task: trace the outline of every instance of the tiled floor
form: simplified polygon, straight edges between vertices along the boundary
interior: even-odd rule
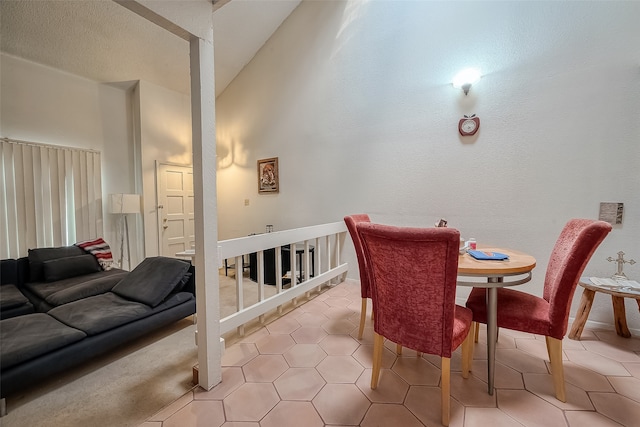
[[[378,390],[370,390],[373,329],[369,318],[363,341],[356,340],[361,300],[358,281],[347,280],[227,348],[223,361],[223,382],[208,392],[197,388],[150,418],[141,427],[206,426],[244,427],[383,426],[440,426],[439,358],[427,355],[417,358],[415,352],[405,349],[400,357],[395,356],[395,345],[387,343]],[[614,331],[585,330],[581,341],[563,340],[564,364],[568,400],[565,404],[555,399],[543,337],[506,330],[500,330],[496,362],[496,391],[493,397],[487,393],[486,374],[486,340],[482,326],[480,340],[475,349],[472,376],[465,380],[460,376],[460,348],[453,354],[451,366],[451,426],[477,427],[530,426],[640,426],[640,338],[619,338]]]

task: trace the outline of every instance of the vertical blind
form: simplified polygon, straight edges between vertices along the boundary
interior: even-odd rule
[[[100,153],[96,151],[41,144],[2,138],[0,154],[0,178],[1,182],[0,205],[1,234],[0,241],[0,259],[15,258],[27,255],[29,249],[70,245],[79,241],[103,236],[102,213],[101,164]]]

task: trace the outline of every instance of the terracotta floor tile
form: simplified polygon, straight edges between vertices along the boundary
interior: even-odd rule
[[[246,336],[239,340],[240,343],[254,343],[259,340],[265,336],[269,335],[269,331],[266,327],[262,327],[256,331]]]
[[[566,411],[565,415],[568,421],[569,427],[620,427],[620,424],[594,411]]]
[[[327,356],[326,352],[321,348],[319,344],[296,344],[296,345],[283,354],[290,367],[315,367]]]
[[[273,384],[269,383],[245,383],[224,399],[224,409],[227,421],[260,421],[280,400]]]
[[[577,365],[590,369],[602,375],[626,376],[630,376],[629,372],[623,367],[621,363],[603,356],[588,351],[566,350],[565,353],[570,361]]]
[[[522,426],[522,425],[502,411],[496,408],[481,408],[467,407],[465,410],[465,420],[464,427],[513,427]]]
[[[640,403],[615,393],[590,393],[590,396],[597,411],[603,415],[625,426],[637,426],[640,419]]]
[[[640,351],[640,337],[636,336],[632,336],[631,338],[626,338],[618,336],[614,330],[607,330],[605,331],[599,330],[594,333],[600,341],[606,342],[613,345],[614,347],[627,349],[633,351]]]
[[[592,391],[609,392],[614,391],[606,376],[600,374],[592,370],[576,364],[570,361],[564,361],[563,365],[564,367],[564,371],[565,381],[575,385],[585,391]]]
[[[635,378],[640,378],[640,363],[622,363],[622,364],[632,376],[637,377]]]
[[[544,360],[548,360],[549,358],[545,341],[541,340],[531,339],[516,339],[515,341],[517,349],[522,351],[538,359]]]
[[[300,324],[293,316],[284,316],[267,325],[266,327],[271,334],[289,334],[301,327]]]
[[[314,406],[326,424],[360,425],[359,424],[372,403],[368,400],[355,384],[327,384],[312,401]]]
[[[362,339],[358,340],[361,344],[373,345],[373,341],[374,333],[373,326],[365,323],[365,327],[363,333]],[[357,339],[358,333],[358,328],[354,328],[354,330],[349,334],[356,339]]]
[[[393,426],[412,427],[423,427],[423,425],[405,406],[398,404],[373,404],[368,411],[360,425],[364,427]]]
[[[222,381],[210,390],[207,391],[200,387],[196,387],[194,390],[194,400],[221,400],[223,399],[240,386],[245,383],[245,378],[241,367],[226,367],[222,369]]]
[[[289,368],[287,363],[282,355],[259,355],[242,367],[245,378],[247,382],[273,382]]]
[[[495,363],[494,384],[495,388],[518,389],[524,389],[524,384],[522,376],[523,374],[508,366],[498,362]],[[488,384],[488,372],[487,359],[483,360],[474,360],[472,363],[472,375],[482,381]]]
[[[304,312],[313,313],[324,313],[329,307],[330,306],[323,302],[325,301],[319,301],[313,300],[311,301],[306,303],[300,306],[299,309],[300,310]]]
[[[260,423],[260,427],[298,427],[302,426],[309,427],[323,427],[324,424],[318,413],[310,402],[280,401],[264,418]]]
[[[526,389],[530,391],[548,402],[564,410],[592,410],[594,409],[588,396],[587,392],[572,384],[565,381],[566,402],[558,401],[555,395],[555,391],[553,381],[551,374],[523,374]]]
[[[425,385],[436,386],[440,384],[441,371],[436,367],[422,358],[412,357],[398,357],[391,370],[395,372],[410,385]]]
[[[633,377],[620,377],[610,376],[608,378],[617,393],[627,397],[636,401],[636,402],[640,402],[640,379]],[[640,425],[640,419],[639,422]]]
[[[351,299],[334,295],[332,295],[332,296],[324,300],[324,303],[331,307],[346,307],[349,305],[353,302]]]
[[[403,403],[410,386],[394,372],[388,369],[381,369],[377,388],[374,390],[371,389],[371,379],[372,369],[366,369],[361,374],[356,383],[358,387],[372,403]]]
[[[507,365],[521,373],[547,373],[548,371],[544,361],[547,359],[543,359],[531,355],[523,351],[516,349],[496,349],[496,361],[498,361],[504,365]]]
[[[328,384],[329,383],[355,383],[365,368],[353,358],[349,356],[333,356],[329,355],[320,362],[316,368]]]
[[[450,380],[451,386],[450,395],[464,405],[474,407],[496,407],[495,391],[493,396],[489,395],[487,389],[487,383],[480,380],[472,375],[471,375],[466,379],[459,374],[452,374]]]
[[[340,334],[336,335],[328,335],[320,341],[319,346],[329,355],[351,355],[360,345],[360,343],[350,335],[345,335]]]
[[[359,326],[359,313],[354,313],[354,310],[353,310],[347,306],[331,306],[323,313],[327,318],[336,319],[352,320],[355,317],[357,320]],[[357,316],[353,315],[357,314]]]
[[[229,344],[222,358],[222,382],[208,392],[197,387],[148,419],[141,427],[194,426],[254,427],[319,426],[439,426],[441,421],[441,357],[425,354],[418,358],[415,351],[404,348],[400,357],[395,356],[396,345],[386,340],[383,352],[381,376],[376,390],[370,390],[373,332],[370,299],[363,339],[357,339],[361,302],[359,281],[350,279],[321,293],[312,290],[310,302],[302,295],[296,308],[291,303],[283,307],[284,315],[278,319],[276,311],[264,317],[266,327],[257,322],[247,325],[248,331],[256,330],[244,337],[229,335]],[[501,329],[497,346],[495,392],[491,397],[487,392],[486,326],[481,325],[479,343],[475,345],[471,376],[467,379],[461,378],[461,351],[456,349],[451,358],[451,427],[556,427],[632,427],[640,417],[640,337],[627,338],[618,337],[614,330],[584,329],[581,340],[563,339],[565,383],[568,401],[564,404],[556,399],[543,336]]]
[[[347,319],[329,319],[328,321],[322,324],[322,328],[329,334],[349,334],[353,331],[357,329],[357,326],[351,321]]]
[[[640,356],[630,349],[626,348],[615,347],[610,343],[602,341],[589,341],[583,343],[584,348],[589,351],[614,360],[620,362],[625,362],[640,363]]]
[[[372,368],[373,352],[373,345],[361,345],[352,355],[363,367],[368,368]],[[385,348],[383,352],[381,368],[385,368],[390,369],[396,361],[396,357],[395,353]]]
[[[298,343],[305,344],[314,344],[319,343],[328,333],[321,327],[301,327],[291,334],[291,337]]]
[[[441,391],[440,387],[423,386],[411,386],[405,400],[405,405],[425,426],[441,426]],[[456,399],[450,398],[450,427],[462,427],[464,422],[464,408]]]
[[[316,369],[310,368],[290,368],[273,383],[276,389],[283,400],[300,400],[309,401],[313,399],[326,383]]]
[[[324,322],[328,321],[329,318],[322,313],[310,313],[302,312],[302,314],[296,318],[296,319],[301,326],[321,327]]]
[[[273,334],[264,337],[256,342],[255,344],[260,354],[282,354],[291,348],[296,344],[290,335],[286,334]]]
[[[528,427],[565,427],[566,424],[563,413],[560,409],[544,400],[534,394],[524,390],[496,390],[497,396],[498,408],[522,424]]]
[[[256,422],[226,422],[220,427],[260,427],[260,424]]]
[[[242,366],[252,359],[258,356],[259,353],[254,343],[238,343],[225,349],[224,355],[222,357],[222,366]]]
[[[564,350],[585,350],[582,340],[577,340],[569,339],[568,336],[565,336],[562,343],[563,349]]]

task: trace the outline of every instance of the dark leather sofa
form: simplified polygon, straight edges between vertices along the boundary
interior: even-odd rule
[[[147,258],[131,272],[117,269],[106,271],[89,267],[89,259],[79,260],[76,246],[60,248],[46,248],[42,251],[17,260],[1,260],[2,305],[6,305],[6,295],[12,297],[10,309],[1,308],[0,333],[0,389],[3,407],[5,399],[51,376],[78,365],[149,333],[195,313],[195,271],[189,261],[162,257]],[[27,299],[20,304],[14,290],[3,292],[11,286]]]

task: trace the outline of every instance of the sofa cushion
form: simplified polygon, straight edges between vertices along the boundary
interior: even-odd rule
[[[0,286],[0,311],[1,311],[21,306],[28,303],[29,301],[18,289],[15,285],[11,284],[8,284]]]
[[[146,304],[152,307],[156,306],[161,302],[179,286],[184,285],[183,278],[188,271],[190,266],[190,262],[183,260],[158,256],[147,258],[132,271],[111,290],[120,296],[128,299]]]
[[[85,333],[62,323],[47,314],[41,313],[34,313],[7,319],[0,321],[0,342],[2,342],[0,357],[0,366],[3,371],[10,367],[65,346],[74,342],[79,341],[86,337]]]
[[[122,271],[120,273],[116,274],[105,275],[70,286],[60,290],[48,296],[45,300],[52,306],[56,306],[64,304],[88,297],[103,294],[110,291],[113,287],[129,273]]]
[[[23,287],[36,297],[42,300],[45,300],[57,292],[85,283],[89,283],[96,279],[105,278],[115,275],[118,279],[116,283],[124,277],[122,273],[127,274],[124,270],[117,269],[113,269],[108,271],[101,271],[81,276],[77,276],[53,282],[30,282],[25,284]],[[96,292],[95,294],[104,292]]]
[[[50,260],[60,258],[86,254],[83,249],[76,246],[66,246],[62,247],[29,249],[28,252],[29,266],[30,274],[29,281],[35,281],[39,282],[44,281],[44,275],[43,262]]]
[[[101,271],[101,267],[94,256],[89,254],[65,257],[44,261],[43,264],[44,279],[46,282],[50,282],[92,273]]]
[[[111,292],[86,298],[56,307],[50,310],[48,314],[65,324],[74,328],[84,331],[87,335],[92,336],[108,330],[147,316],[153,309],[147,305],[125,299],[118,296]]]
[[[9,284],[15,285],[19,283],[18,280],[18,265],[17,260],[13,259],[4,259],[0,261],[0,285]]]

